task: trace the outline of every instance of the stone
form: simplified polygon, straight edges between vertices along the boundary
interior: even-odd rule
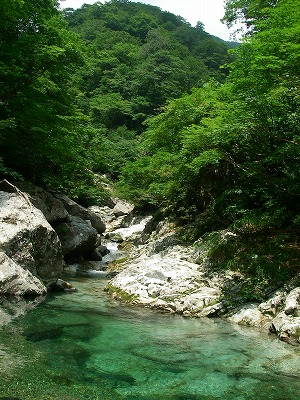
[[[114,242],[121,243],[125,240],[124,239],[121,235],[122,234],[116,233],[110,233],[108,236],[109,239]]]
[[[26,314],[45,300],[45,296],[30,297],[10,296],[4,295],[6,296],[0,297],[0,326],[2,326],[12,322],[15,319]]]
[[[276,328],[272,322],[271,325],[269,327],[269,333],[276,334],[277,334]]]
[[[0,191],[0,250],[4,253],[24,270],[28,269],[33,275],[43,279],[52,279],[58,276],[62,273],[64,263],[63,260],[61,246],[58,236],[46,219],[42,212],[33,205],[26,194],[21,192],[17,189],[14,193]]]
[[[113,209],[113,213],[116,217],[123,216],[128,214],[133,211],[134,206],[124,201],[118,200]]]
[[[85,253],[84,256],[87,260],[92,261],[102,261],[102,257],[106,255],[110,252],[107,248],[107,247],[103,245],[100,245],[90,251]]]
[[[285,314],[295,316],[295,317],[299,316],[299,310],[300,306],[299,302],[300,296],[300,288],[298,287],[290,291],[286,298],[285,302],[285,306],[284,310]]]
[[[41,188],[37,186],[27,182],[19,182],[15,185],[17,185],[19,189],[28,194],[31,202],[35,207],[42,211],[47,221],[51,224],[66,219],[68,215],[68,213],[63,204],[59,199],[55,198],[52,194]]]
[[[56,292],[76,292],[77,290],[75,287],[68,282],[65,281],[61,279],[57,279],[57,280],[51,283],[47,286],[47,290],[49,291]]]
[[[299,276],[295,277],[273,293],[270,297],[260,304],[256,303],[245,304],[230,312],[226,308],[227,302],[225,296],[231,293],[229,299],[243,300],[239,295],[240,291],[247,279],[241,272],[226,270],[219,270],[211,268],[218,259],[211,260],[209,255],[212,243],[201,242],[201,247],[197,243],[196,250],[191,246],[182,246],[178,238],[175,227],[166,220],[156,224],[150,232],[133,232],[133,226],[129,225],[130,230],[125,232],[124,226],[109,232],[108,236],[113,238],[120,233],[124,240],[126,234],[126,243],[133,243],[134,247],[123,262],[119,273],[109,282],[107,290],[113,297],[123,301],[168,312],[181,314],[185,317],[204,317],[225,316],[230,322],[241,325],[256,327],[277,335],[279,339],[293,345],[299,345],[300,339],[300,288],[295,287],[299,281]],[[215,232],[218,243],[234,246],[238,245],[238,237],[230,231]],[[136,234],[140,235],[138,240],[133,239]]]
[[[159,223],[154,231],[146,236],[146,240],[140,241],[141,245],[132,250],[129,257],[122,265],[122,271],[112,279],[108,286],[108,290],[113,296],[129,302],[174,313],[195,316],[215,315],[222,310],[221,293],[222,280],[212,275],[208,277],[203,269],[192,260],[193,248],[179,245],[174,226],[166,220]],[[123,232],[123,228],[115,230],[115,233]],[[143,230],[138,233],[143,237]],[[133,237],[127,235],[129,241]],[[142,224],[146,230],[147,224]],[[130,226],[130,231],[136,233]]]
[[[214,285],[209,286],[209,282],[205,278],[203,272],[199,271],[199,265],[186,260],[185,249],[179,246],[167,248],[162,253],[147,255],[144,246],[140,257],[128,260],[128,266],[117,275],[109,284],[110,293],[120,298],[125,297],[132,300],[135,304],[146,305],[153,308],[186,315],[190,314],[195,316],[200,314],[204,316],[216,313],[221,307],[216,305],[220,303],[221,289]]]
[[[40,280],[29,272],[29,271],[22,268],[11,259],[4,253],[0,251],[0,294],[13,295],[13,296],[36,295],[44,295],[46,292],[46,288]]]
[[[268,315],[271,317],[274,317],[279,313],[283,306],[285,301],[286,293],[287,292],[281,291],[277,291],[273,296],[266,301],[262,303],[258,306],[258,308],[263,314]]]
[[[98,238],[97,230],[93,228],[89,220],[84,220],[79,217],[74,216],[70,215],[67,221],[60,224],[56,227],[56,232],[57,232],[62,244],[62,252],[65,257],[75,257],[93,251],[96,246]]]
[[[300,341],[300,317],[294,317],[290,315],[287,315],[284,311],[280,313],[273,319],[272,323],[273,327],[280,339],[284,337],[286,340],[287,334],[291,339],[289,340],[295,340]]]
[[[78,217],[84,220],[88,220],[90,221],[92,226],[96,229],[98,233],[103,233],[106,229],[106,227],[100,216],[98,215],[90,209],[87,209],[78,204],[74,201],[67,197],[66,195],[56,192],[52,191],[54,192],[50,192],[54,195],[54,197],[58,199],[62,202],[68,213],[72,216]]]
[[[103,256],[107,255],[108,253],[109,255],[110,250],[105,246],[103,245],[101,245],[97,247],[97,251]]]
[[[258,308],[257,304],[247,304],[240,307],[239,308],[234,314],[228,317],[228,321],[242,325],[260,327],[267,324],[270,319],[261,312]]]
[[[85,253],[85,257],[90,261],[102,261],[102,256],[100,250],[99,252],[99,248],[96,248],[91,251],[92,252]]]

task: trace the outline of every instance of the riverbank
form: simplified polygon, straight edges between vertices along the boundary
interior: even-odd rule
[[[202,245],[200,254],[198,245],[182,245],[175,225],[166,220],[158,223],[155,230],[147,234],[141,232],[139,238],[135,235],[133,240],[135,244],[127,258],[117,265],[119,272],[108,284],[108,291],[115,298],[133,304],[179,314],[188,317],[221,317],[226,318],[230,321],[245,326],[252,326],[277,335],[279,339],[298,347],[300,332],[300,301],[299,276],[294,277],[279,288],[275,290],[271,288],[270,293],[263,302],[250,303],[239,297],[243,285],[247,285],[249,278],[238,271],[228,269],[222,270],[211,267],[209,256],[212,248]],[[228,231],[219,231],[218,236],[224,245],[236,235]],[[130,237],[126,237],[126,242],[130,244]],[[243,302],[239,306],[235,305],[239,302]],[[236,303],[231,302],[236,297]]]
[[[46,280],[50,278],[55,280],[68,272],[70,277],[77,274],[96,278],[111,277],[106,289],[111,296],[121,301],[170,313],[180,314],[185,317],[217,317],[227,318],[234,323],[256,327],[264,331],[274,333],[282,340],[294,345],[299,345],[300,327],[300,292],[298,275],[278,287],[270,287],[263,300],[259,302],[246,302],[251,294],[245,290],[249,285],[250,278],[238,269],[221,269],[216,265],[215,248],[231,248],[238,245],[238,236],[230,230],[214,232],[213,242],[209,236],[192,244],[187,244],[175,224],[166,219],[158,220],[150,216],[139,216],[135,214],[132,206],[120,201],[112,202],[112,206],[83,208],[62,194],[48,193],[39,188],[27,184],[27,193],[11,185],[0,194],[4,200],[1,206],[2,211],[1,238],[0,249],[4,253],[3,258],[0,291],[3,295],[11,295],[18,296],[18,300],[14,302],[13,315],[23,314],[40,302],[36,299],[32,300],[21,299],[24,294],[46,295]],[[2,313],[2,320],[5,324],[12,319],[12,315]],[[15,265],[13,274],[10,265]],[[33,283],[40,291],[33,289]]]

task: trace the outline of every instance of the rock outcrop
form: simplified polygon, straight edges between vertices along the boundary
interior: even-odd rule
[[[92,227],[96,229],[97,232],[101,234],[105,231],[106,227],[104,223],[100,217],[94,212],[91,210],[85,208],[75,202],[69,198],[65,195],[57,192],[53,192],[53,194],[56,198],[62,202],[69,215],[80,218],[83,220],[87,220],[91,222]]]
[[[37,209],[41,210],[46,219],[51,225],[60,221],[64,220],[68,217],[68,213],[62,201],[54,197],[52,194],[41,188],[28,182],[19,182],[15,184],[18,188],[18,189],[30,196],[29,197],[30,201]]]
[[[280,339],[294,345],[300,343],[300,287],[296,286],[298,280],[294,279],[286,284],[280,289],[273,293],[267,301],[259,304],[245,304],[229,315],[228,319],[233,322],[243,325],[254,326],[264,329],[269,329],[270,333],[277,334]]]
[[[209,316],[217,314],[222,308],[220,283],[217,275],[208,278],[206,271],[192,260],[193,249],[178,244],[173,226],[168,223],[160,224],[158,228],[143,245],[139,246],[130,259],[126,261],[124,270],[111,280],[108,286],[108,290],[114,297],[134,303],[171,312],[179,313],[188,316]]]
[[[104,230],[105,226],[100,217],[91,211],[85,209],[62,194],[60,200],[43,189],[29,183],[21,182],[18,187],[6,181],[2,181],[0,187],[0,294],[6,294],[19,296],[31,294],[40,295],[45,293],[46,289],[41,280],[51,281],[59,278],[63,272],[65,258],[75,257],[79,258],[83,256],[93,258],[93,254],[96,248],[101,245],[101,239],[99,233]]]
[[[97,230],[90,224],[92,223],[88,220],[84,220],[79,217],[70,215],[67,220],[67,221],[60,224],[55,228],[57,232],[62,244],[62,251],[66,259],[71,258],[77,258],[81,255],[86,255],[91,252],[97,247],[98,241],[97,242],[98,236]]]
[[[42,212],[35,207],[30,201],[28,196],[17,189],[15,193],[0,191],[0,250],[8,256],[16,264],[21,268],[30,272],[35,276],[44,279],[50,279],[58,276],[63,271],[63,261],[61,247],[59,239],[55,231],[47,221]]]
[[[102,220],[106,227],[106,231],[109,232],[113,231],[117,228],[124,227],[126,224],[127,216],[129,219],[133,218],[132,212],[134,208],[132,204],[116,199],[115,198],[112,204],[112,207],[106,206],[101,207],[97,206],[92,206],[88,208],[88,212],[89,211],[96,215]]]
[[[255,327],[278,335],[279,339],[294,345],[300,343],[300,289],[297,285],[299,279],[286,283],[284,287],[276,291],[263,303],[244,304],[229,313],[227,307],[226,293],[230,293],[231,298],[236,292],[237,296],[246,278],[240,273],[228,270],[217,272],[214,268],[209,256],[210,248],[205,242],[195,248],[181,245],[171,224],[167,223],[159,223],[156,230],[149,236],[133,251],[128,259],[119,265],[120,271],[109,283],[107,289],[113,297],[131,303],[159,309],[188,316],[200,317],[205,316],[225,316],[229,321],[237,324]],[[227,231],[215,232],[222,244],[235,244],[236,236]],[[113,237],[115,233],[122,232],[121,227],[108,235]],[[130,236],[125,238],[130,241]]]

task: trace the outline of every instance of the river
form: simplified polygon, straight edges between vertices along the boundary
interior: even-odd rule
[[[134,400],[247,400],[295,400],[300,398],[300,376],[299,349],[279,341],[274,337],[251,328],[242,328],[219,319],[193,319],[120,304],[110,298],[104,290],[107,279],[82,277],[71,279],[72,283],[78,288],[78,292],[48,295],[47,299],[30,312],[0,328],[0,364],[1,370],[0,389],[0,399],[41,400],[47,399]]]

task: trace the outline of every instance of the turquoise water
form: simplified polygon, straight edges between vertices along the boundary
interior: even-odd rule
[[[46,301],[24,316],[7,325],[0,328],[0,399],[41,400],[47,399],[140,400],[237,400],[296,400],[300,398],[300,376],[299,349],[280,342],[276,338],[249,328],[242,328],[218,319],[187,319],[180,316],[163,314],[150,310],[121,305],[108,297],[104,290],[105,280],[79,279],[72,282],[80,291],[74,293],[49,296]]]

